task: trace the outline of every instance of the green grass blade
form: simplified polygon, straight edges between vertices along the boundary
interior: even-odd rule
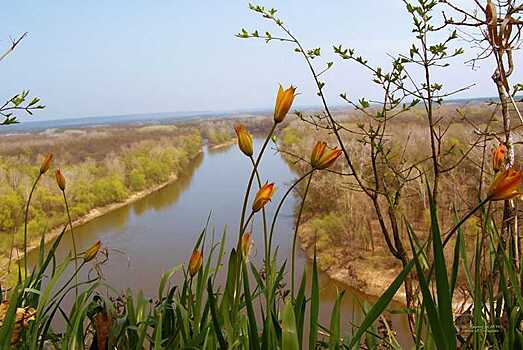
[[[300,285],[296,298],[294,306],[294,311],[296,319],[296,323],[300,348],[301,349],[303,344],[304,322],[305,318],[306,300],[305,292],[306,286],[306,272],[304,268]]]
[[[224,338],[221,329],[217,311],[216,300],[213,292],[211,279],[208,279],[207,287],[208,295],[208,301],[210,304],[210,308],[214,331],[217,337],[218,341],[220,345],[220,349],[227,349],[227,343]]]
[[[259,350],[259,344],[257,324],[255,316],[251,297],[247,267],[244,260],[242,262],[243,279],[245,303],[247,311],[248,321],[249,330],[248,328],[249,340],[249,348],[252,350]]]
[[[17,306],[19,306],[21,295],[16,287],[10,294],[9,302],[9,306],[2,324],[0,328],[0,349],[10,349],[11,337],[14,327],[15,323]]]
[[[460,259],[461,245],[463,243],[462,238],[462,230],[461,226],[460,226],[457,231],[457,236],[454,249],[453,263],[452,265],[450,285],[450,295],[452,299],[452,295],[453,296],[458,276]],[[457,218],[456,212],[455,214],[456,218]]]
[[[343,292],[337,294],[336,300],[331,315],[330,329],[329,348],[331,350],[336,350],[340,349],[340,342],[341,338],[340,327],[340,310],[341,302],[343,298],[345,291],[341,291]]]
[[[447,340],[444,337],[444,333],[436,306],[431,294],[427,279],[425,277],[424,272],[416,253],[413,258],[416,267],[418,279],[423,298],[423,304],[427,310],[427,314],[431,331],[434,335],[434,339],[439,349],[449,349]],[[409,235],[409,238],[412,249],[414,249],[414,243],[412,237],[414,233],[410,224],[407,224],[407,231]]]
[[[319,306],[319,287],[318,274],[316,254],[316,250],[315,248],[312,269],[312,274],[311,297],[310,324],[309,335],[309,349],[313,350],[316,348],[316,344],[318,335],[318,328]]]
[[[438,316],[445,339],[449,349],[456,349],[456,335],[452,311],[452,301],[450,293],[450,288],[448,280],[446,265],[437,214],[437,209],[430,190],[427,185],[427,190],[430,204],[431,224],[431,228],[433,243],[433,250],[434,258],[437,295],[437,300]],[[423,272],[418,271],[418,276]]]
[[[288,298],[283,309],[282,318],[282,350],[300,350],[298,339],[298,335],[296,329],[296,322],[291,298]]]

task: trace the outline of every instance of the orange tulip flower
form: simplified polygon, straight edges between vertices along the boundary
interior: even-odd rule
[[[492,158],[493,168],[495,172],[497,172],[503,169],[505,161],[505,158],[507,150],[505,146],[506,145],[501,144],[496,147],[496,148],[492,150]]]
[[[240,149],[245,155],[249,156],[249,157],[253,155],[253,141],[252,137],[245,127],[241,124],[237,124],[234,128],[237,136],[237,139],[238,145]]]
[[[256,194],[252,207],[253,212],[256,212],[262,209],[266,204],[266,203],[270,201],[275,191],[275,188],[274,183],[267,183],[260,188]]]
[[[295,96],[295,92],[296,88],[291,85],[290,87],[285,90],[279,85],[276,101],[274,113],[274,119],[275,123],[279,123],[283,121],[288,112],[292,105]]]
[[[46,157],[44,159],[41,165],[40,172],[40,174],[42,174],[46,173],[49,169],[50,168],[53,157],[53,155],[52,153],[48,153]]]
[[[313,168],[320,170],[325,169],[329,167],[339,158],[342,153],[342,151],[336,148],[330,150],[326,152],[326,142],[317,142],[311,154],[311,164]]]
[[[495,178],[488,191],[487,198],[492,201],[508,200],[513,198],[523,193],[519,189],[523,181],[523,173],[515,168],[509,168],[502,172],[498,172]]]
[[[60,169],[57,169],[55,173],[56,180],[59,187],[62,191],[65,191],[66,183],[65,177],[62,174]]]
[[[189,263],[189,273],[191,277],[194,277],[198,272],[200,270],[203,263],[203,254],[197,249],[195,249],[192,254]]]
[[[324,142],[318,141],[315,145],[312,151],[311,156],[311,164],[313,168],[316,168],[319,162],[325,151],[326,147],[326,143]]]

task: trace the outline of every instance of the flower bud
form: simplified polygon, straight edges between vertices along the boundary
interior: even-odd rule
[[[203,256],[201,252],[197,249],[195,249],[192,254],[189,263],[189,273],[191,277],[194,277],[198,272],[200,270],[203,263]]]
[[[266,204],[266,203],[270,201],[275,191],[275,188],[274,183],[267,183],[260,188],[256,194],[252,207],[253,212],[256,212],[262,209]]]
[[[60,169],[57,169],[55,173],[56,181],[58,185],[59,188],[63,191],[65,191],[66,183],[65,177],[63,175]]]
[[[243,153],[249,157],[253,155],[253,141],[252,137],[245,127],[241,124],[237,124],[234,128],[237,135],[237,139],[238,145],[240,149]]]
[[[101,245],[101,241],[99,240],[89,248],[84,254],[84,262],[88,262],[94,259],[97,255],[100,249]]]
[[[523,193],[519,189],[523,181],[523,173],[515,168],[510,168],[497,173],[495,178],[488,191],[487,198],[492,201],[508,200],[513,198]]]
[[[280,84],[279,86],[276,101],[274,113],[274,119],[275,123],[279,123],[283,121],[285,117],[292,105],[295,96],[295,92],[296,88],[291,85],[288,89],[284,90]]]
[[[242,235],[241,242],[241,251],[244,257],[248,257],[249,256],[252,244],[252,237],[250,233],[245,233]]]
[[[42,174],[46,173],[49,169],[50,168],[53,157],[53,155],[52,153],[48,153],[44,159],[41,165],[40,170],[40,174]]]
[[[505,157],[507,150],[505,146],[506,145],[501,144],[496,147],[496,148],[492,150],[492,161],[493,169],[496,173],[497,172],[503,169],[505,161]]]
[[[342,151],[336,148],[326,151],[326,142],[317,142],[311,154],[311,166],[315,169],[321,170],[325,169],[329,167],[339,158],[342,153]]]

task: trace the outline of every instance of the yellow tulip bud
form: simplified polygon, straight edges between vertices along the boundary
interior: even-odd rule
[[[501,144],[496,147],[496,148],[492,150],[492,157],[493,169],[496,173],[497,172],[503,169],[505,161],[505,156],[507,151],[506,147],[502,144]]]
[[[253,141],[252,137],[245,127],[241,124],[237,124],[234,128],[237,135],[237,139],[238,145],[240,149],[245,155],[249,156],[249,157],[253,155]]]
[[[295,92],[296,88],[291,85],[288,89],[284,90],[280,84],[279,87],[276,100],[274,114],[274,119],[275,123],[279,123],[283,121],[291,107],[295,96]]]
[[[262,209],[266,204],[266,203],[270,201],[275,191],[275,187],[273,182],[269,184],[267,183],[260,188],[256,194],[252,207],[253,212],[256,212]]]
[[[62,191],[65,191],[66,183],[65,177],[62,174],[60,169],[57,169],[55,173],[56,180],[59,187]]]
[[[97,255],[100,249],[101,245],[101,241],[99,240],[89,248],[84,254],[84,262],[88,262],[94,259]]]
[[[191,256],[189,263],[189,273],[191,277],[194,277],[198,272],[200,270],[203,263],[203,254],[197,249],[195,250],[194,250]]]
[[[40,174],[42,174],[46,173],[49,169],[50,168],[53,157],[53,155],[52,153],[48,153],[44,159],[41,165],[40,170]]]
[[[248,257],[249,256],[252,244],[252,238],[250,233],[245,233],[242,235],[241,242],[241,251],[244,257]]]

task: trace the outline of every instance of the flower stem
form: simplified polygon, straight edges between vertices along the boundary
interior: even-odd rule
[[[49,306],[47,308],[43,313],[45,315],[50,309],[54,302],[58,300],[61,293],[68,288],[68,286],[72,281],[72,280],[76,278],[77,280],[77,277],[80,271],[83,267],[85,263],[83,261],[82,263],[79,267],[75,267],[75,270],[72,276],[68,279],[66,283],[64,283],[62,287],[58,290],[50,300],[48,303]],[[75,289],[79,288],[78,287],[78,283],[75,284]]]
[[[442,246],[445,247],[445,246],[453,235],[466,220],[467,220],[491,198],[487,197],[481,201],[478,205],[467,213],[452,229],[447,235],[444,240]]]
[[[247,188],[245,192],[241,215],[239,228],[240,228],[239,232],[238,243],[238,248],[240,248],[242,231],[243,231],[245,217],[248,199],[254,177],[256,173],[256,169],[257,169],[267,145],[273,134],[277,124],[274,123],[266,139],[265,140],[263,145],[257,158],[250,176],[248,183]]]
[[[62,192],[66,208],[67,216],[68,216],[68,220],[71,232],[71,237],[73,248],[74,255],[75,269],[78,269],[78,265],[77,258],[78,258],[76,244],[74,235],[72,222],[70,214],[67,198],[65,193],[66,192],[62,190]],[[76,295],[78,295],[78,290],[76,287]],[[78,281],[78,276],[77,278],[77,283]]]
[[[295,257],[297,237],[299,227],[302,213],[311,181],[312,179],[313,171],[311,171],[309,175],[307,183],[303,197],[296,220],[294,236],[293,237],[291,265],[291,295],[294,299],[295,276]]]
[[[271,225],[270,234],[269,232],[268,252],[269,257],[272,247],[272,241],[273,235],[275,228],[277,219],[280,211],[285,201],[288,196],[297,185],[304,179],[311,174],[315,170],[310,170],[310,171],[306,173],[293,183],[288,189],[283,196],[279,203],[274,215]]]
[[[40,179],[42,174],[40,172],[39,174],[35,180],[31,189],[27,202],[25,211],[24,226],[24,271],[26,277],[27,275],[27,233],[28,217],[28,213],[31,200],[36,187]]]
[[[240,236],[241,237],[245,231],[249,223],[253,217],[255,213],[256,212],[252,211],[251,212],[246,221],[241,231],[239,232],[241,233]],[[242,249],[238,249],[238,252],[242,251],[240,250]]]
[[[264,240],[264,249],[267,254],[268,243],[268,239],[267,222],[265,208],[264,206],[262,209],[263,224]],[[251,156],[249,157],[253,165],[253,169],[255,170],[256,178],[257,178],[258,186],[260,189],[262,186],[262,184],[258,169],[257,170],[256,164],[254,158]],[[269,257],[266,253],[265,256],[266,261],[269,261]]]

